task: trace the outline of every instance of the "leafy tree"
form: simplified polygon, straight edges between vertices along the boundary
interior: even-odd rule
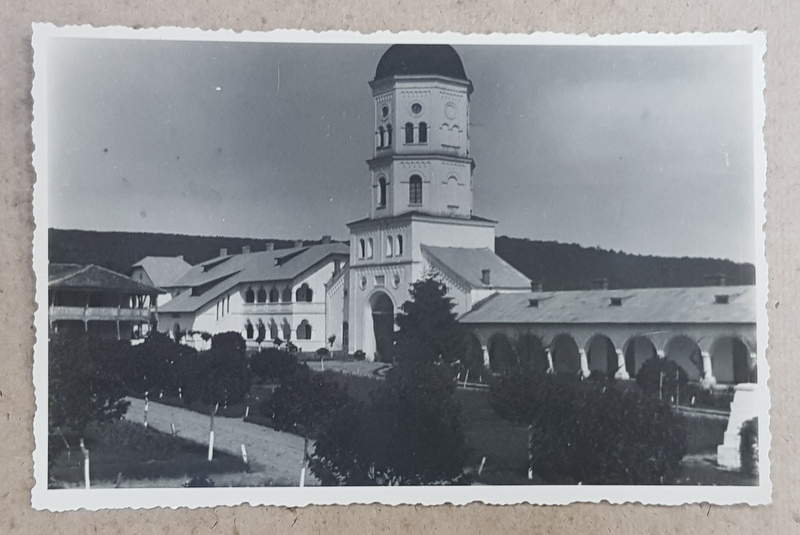
[[[49,369],[48,402],[49,448],[52,460],[63,440],[58,434],[82,437],[87,426],[94,422],[102,423],[122,418],[128,409],[129,402],[125,400],[126,388],[113,363],[115,353],[125,350],[125,345],[117,342],[110,342],[92,337],[68,338],[53,334],[49,343],[48,365]]]
[[[465,438],[460,420],[460,407],[453,395],[455,387],[447,367],[431,363],[432,353],[427,344],[417,343],[416,350],[429,353],[423,357],[404,356],[395,367],[388,372],[384,383],[372,393],[367,404],[349,403],[332,415],[320,433],[310,462],[311,470],[324,484],[347,485],[414,485],[464,482],[463,467],[466,460]],[[413,342],[401,346],[401,352],[414,350]]]
[[[297,358],[286,351],[272,347],[263,349],[251,357],[249,365],[251,373],[262,380],[280,380],[292,374],[298,366]]]
[[[447,297],[447,286],[431,275],[413,283],[409,292],[411,299],[405,302],[396,317],[396,322],[399,330],[396,334],[396,357],[417,359],[422,358],[433,360],[441,359],[445,362],[452,363],[462,358],[467,345],[464,328],[456,321],[456,315],[453,311],[455,305],[451,298]],[[422,351],[410,351],[402,347],[408,345],[412,347],[427,346],[428,350]]]
[[[244,355],[246,352],[246,342],[240,333],[233,331],[229,331],[227,332],[220,333],[213,335],[211,342],[211,350],[215,349],[230,353],[234,353]]]
[[[185,381],[186,365],[185,358],[195,354],[197,350],[176,342],[165,334],[154,331],[148,335],[144,342],[118,354],[117,364],[127,386],[129,394],[157,395],[162,393],[173,395],[179,392]]]
[[[687,390],[688,375],[684,368],[671,359],[656,356],[645,360],[636,375],[636,383],[645,394],[668,400],[674,399],[678,396],[684,397]]]

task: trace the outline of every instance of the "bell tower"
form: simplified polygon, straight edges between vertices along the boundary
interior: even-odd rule
[[[373,92],[375,138],[373,158],[368,161],[372,177],[372,205],[370,215],[372,219],[391,217],[410,212],[457,218],[469,218],[472,214],[472,172],[474,165],[469,152],[469,101],[473,86],[466,76],[461,59],[452,47],[444,45],[393,45],[382,57],[376,70],[375,79],[369,83]]]

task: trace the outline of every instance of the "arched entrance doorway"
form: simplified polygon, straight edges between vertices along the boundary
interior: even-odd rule
[[[607,336],[601,335],[595,335],[590,341],[586,348],[588,364],[590,372],[595,371],[599,371],[609,378],[614,378],[618,365],[616,351],[614,344]]]
[[[732,337],[724,337],[715,341],[710,351],[712,371],[717,383],[722,384],[735,384],[751,382],[752,367],[751,366],[750,351],[746,344],[738,338]]]
[[[364,350],[367,356],[373,356],[375,361],[390,362],[392,357],[392,350],[394,327],[394,305],[389,294],[379,291],[370,296],[365,308],[364,319]]]
[[[698,381],[702,379],[703,375],[703,369],[702,356],[699,348],[696,342],[690,338],[684,335],[679,335],[669,340],[665,348],[665,357],[672,360],[687,372],[687,376],[690,381]]]
[[[581,370],[580,352],[577,344],[573,338],[567,334],[559,334],[553,341],[551,346],[552,350],[553,368],[555,373],[569,375],[577,375]]]
[[[633,379],[644,361],[657,355],[655,347],[651,341],[646,336],[635,336],[629,340],[625,345],[625,361],[628,374]]]

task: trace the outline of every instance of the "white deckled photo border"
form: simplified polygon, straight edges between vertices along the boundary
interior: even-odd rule
[[[768,342],[768,274],[765,252],[766,151],[763,133],[766,112],[764,103],[766,36],[760,32],[660,34],[572,35],[551,33],[519,34],[473,34],[408,32],[363,34],[345,31],[316,32],[300,30],[278,30],[266,32],[241,32],[170,27],[137,29],[123,27],[57,26],[47,23],[33,24],[33,162],[36,175],[33,210],[36,224],[33,247],[37,310],[34,319],[37,335],[34,351],[33,376],[36,404],[33,426],[35,438],[33,508],[55,511],[116,508],[160,508],[232,506],[243,504],[285,506],[368,504],[465,504],[476,502],[500,505],[526,503],[548,505],[561,505],[580,502],[632,503],[674,505],[703,502],[720,505],[741,504],[759,505],[771,503],[769,411],[769,366],[765,355]],[[753,131],[753,202],[756,262],[756,322],[758,387],[756,391],[759,419],[759,484],[755,486],[617,486],[613,485],[493,486],[299,487],[224,488],[48,489],[48,259],[49,202],[49,122],[49,54],[55,38],[201,42],[376,44],[418,44],[604,47],[707,46],[747,47],[752,54]]]

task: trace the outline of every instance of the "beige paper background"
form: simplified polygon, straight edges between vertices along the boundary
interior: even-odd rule
[[[800,3],[738,0],[661,2],[657,0],[592,2],[587,0],[516,1],[500,0],[483,4],[469,0],[413,0],[402,3],[359,0],[230,1],[151,0],[144,2],[101,0],[11,0],[0,4],[0,512],[0,533],[126,533],[418,533],[742,533],[800,533],[800,491],[796,484],[800,471],[797,447],[800,358],[796,322],[800,314],[797,251],[800,222],[794,215],[800,210],[800,150],[798,146],[800,53]],[[771,365],[773,505],[766,507],[711,507],[704,505],[661,507],[595,505],[490,507],[476,504],[465,507],[360,506],[287,509],[249,506],[192,510],[130,510],[60,513],[33,511],[30,506],[33,438],[31,425],[34,405],[31,371],[33,340],[34,276],[31,264],[33,170],[31,160],[32,22],[150,27],[163,25],[244,30],[287,28],[313,29],[457,31],[467,33],[554,31],[572,33],[763,30],[767,32],[767,122],[765,133],[768,154],[767,255],[770,270],[769,303],[770,338],[767,357]]]

